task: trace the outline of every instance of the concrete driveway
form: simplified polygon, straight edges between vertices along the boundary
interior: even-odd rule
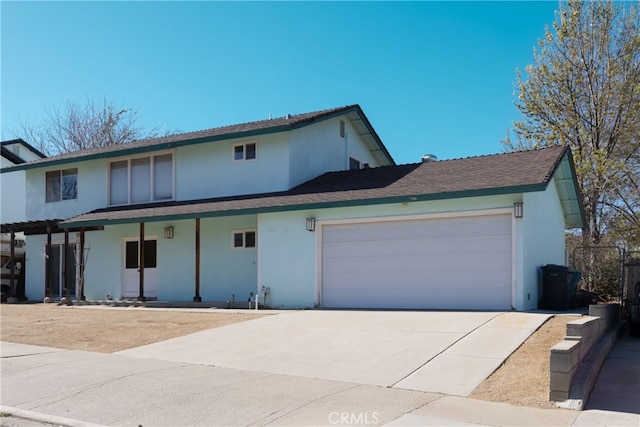
[[[119,352],[127,356],[322,379],[465,396],[469,394],[536,330],[545,322],[549,315],[533,313],[497,312],[403,312],[377,311],[335,311],[316,310],[285,312]]]

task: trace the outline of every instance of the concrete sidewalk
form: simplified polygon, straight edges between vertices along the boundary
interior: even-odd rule
[[[630,337],[626,331],[609,354],[602,367],[585,408],[595,410],[617,411],[640,414],[640,337]]]
[[[107,354],[63,350],[2,342],[2,412],[58,425],[169,426],[197,426],[276,425],[288,426],[369,424],[405,426],[414,425],[551,426],[590,426],[594,425],[639,426],[640,416],[626,413],[599,411],[578,412],[560,409],[539,409],[514,406],[440,394],[337,381],[309,378]],[[23,425],[18,418],[9,417],[6,424]]]

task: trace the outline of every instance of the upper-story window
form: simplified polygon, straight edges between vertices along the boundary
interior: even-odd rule
[[[77,189],[78,173],[77,168],[59,170],[46,172],[46,202],[55,202],[63,200],[73,200],[77,199]]]
[[[233,157],[234,161],[242,161],[255,160],[257,157],[257,142],[246,142],[248,143],[237,144],[233,145]]]
[[[173,158],[173,153],[165,153],[165,154],[113,161],[109,165],[109,205],[116,205],[142,203],[156,201],[170,200],[174,199]]]

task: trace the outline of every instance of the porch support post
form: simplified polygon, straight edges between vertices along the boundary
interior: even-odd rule
[[[63,293],[61,302],[66,304],[71,305],[71,300],[69,296],[70,291],[69,288],[68,278],[67,263],[67,252],[69,244],[69,234],[68,229],[64,229],[64,239],[63,252],[61,257],[62,259],[62,271]]]
[[[145,230],[145,225],[142,221],[140,224],[139,251],[139,294],[138,301],[145,301],[146,299],[144,295],[144,264]]]
[[[52,241],[52,234],[51,227],[47,227],[47,241],[45,251],[45,294],[44,303],[50,303],[55,302],[51,296],[51,257],[52,249],[51,251]]]
[[[10,295],[7,301],[10,302],[18,302],[17,295],[17,285],[15,275],[15,231],[11,228],[10,237],[11,240],[10,245],[10,256],[11,262],[10,260],[11,265],[10,274]]]
[[[84,272],[85,268],[84,263],[85,262],[84,258],[85,236],[85,229],[83,226],[80,231],[80,238],[79,261],[79,265],[80,279],[79,288],[80,286],[79,293],[80,293],[79,298],[82,302],[86,300],[84,293]]]
[[[201,302],[202,300],[200,294],[200,218],[196,218],[195,221],[195,295],[193,299],[194,302]]]

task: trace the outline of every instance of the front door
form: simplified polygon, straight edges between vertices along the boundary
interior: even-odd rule
[[[127,298],[131,298],[140,296],[140,289],[139,250],[139,240],[129,239],[125,239],[123,243],[124,262],[123,277],[123,297]],[[148,298],[157,298],[157,239],[145,239],[144,245],[144,296]]]

